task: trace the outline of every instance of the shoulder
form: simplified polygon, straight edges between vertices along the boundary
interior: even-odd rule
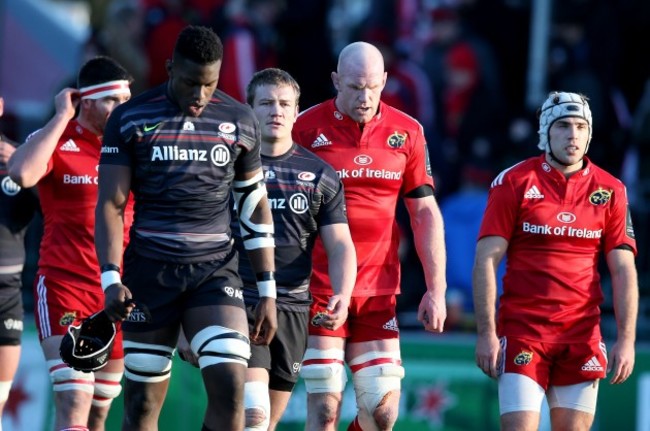
[[[382,120],[387,123],[391,123],[396,125],[403,129],[421,131],[422,129],[422,125],[418,120],[402,111],[383,102],[380,102],[380,111],[382,116]]]
[[[320,181],[324,180],[328,182],[332,180],[338,181],[338,176],[334,168],[316,154],[305,148],[298,145],[296,145],[293,153],[293,157],[300,158],[300,166],[313,173]]]
[[[213,106],[215,115],[233,122],[253,122],[257,125],[253,109],[247,104],[240,102],[231,96],[221,90],[217,89],[213,95],[211,102]]]
[[[165,85],[161,85],[142,93],[122,104],[113,110],[111,117],[121,119],[135,115],[145,115],[149,112],[160,112],[160,103],[167,103],[167,98],[165,92]]]
[[[305,129],[309,128],[314,124],[316,124],[323,120],[326,112],[328,104],[331,101],[327,101],[313,106],[299,113],[294,129]]]
[[[490,186],[491,189],[508,184],[515,184],[519,182],[524,182],[531,176],[535,176],[535,165],[539,159],[536,156],[522,161],[503,170],[495,177]]]

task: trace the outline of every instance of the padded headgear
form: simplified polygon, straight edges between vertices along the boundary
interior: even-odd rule
[[[85,319],[78,325],[69,325],[68,332],[63,338],[60,347],[60,354],[61,358],[67,365],[76,370],[87,372],[95,371],[104,367],[108,360],[113,347],[114,340],[116,335],[116,327],[105,312],[102,310]]]
[[[543,104],[540,110],[539,121],[539,131],[538,129],[539,138],[538,149],[550,152],[549,131],[553,123],[561,118],[572,117],[577,117],[582,118],[587,121],[589,128],[589,135],[587,143],[588,147],[592,137],[592,115],[586,98],[581,94],[562,92],[551,92]]]

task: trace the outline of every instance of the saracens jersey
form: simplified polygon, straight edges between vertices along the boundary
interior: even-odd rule
[[[40,248],[39,267],[39,274],[72,282],[80,281],[79,288],[91,291],[99,289],[99,276],[100,272],[94,244],[95,213],[98,191],[98,164],[100,156],[101,141],[95,134],[81,126],[77,121],[70,121],[58,142],[54,153],[48,162],[46,174],[40,179],[37,185],[44,219],[44,230]],[[132,219],[132,205],[127,208],[125,215],[125,231],[128,227]],[[125,242],[129,238],[125,234]]]
[[[311,296],[309,292],[309,282],[312,270],[312,251],[320,228],[329,224],[347,223],[343,189],[334,169],[312,153],[294,144],[288,152],[278,157],[262,156],[262,160],[266,186],[274,223],[276,281],[277,289],[277,306],[279,310],[295,311],[308,310],[311,303]],[[242,244],[238,224],[235,220],[232,228],[240,258],[240,274],[244,282],[244,296],[247,304],[255,304],[258,299],[255,277]]]
[[[583,168],[568,178],[548,164],[543,155],[524,161],[500,173],[493,182],[479,237],[500,236],[508,241],[506,273],[503,280],[503,293],[500,299],[498,318],[498,335],[503,336],[514,336],[552,342],[573,342],[600,339],[599,319],[599,306],[603,299],[598,270],[599,253],[606,254],[616,247],[627,246],[636,254],[636,245],[624,184],[585,158]]]
[[[28,226],[39,207],[37,194],[35,188],[24,189],[19,186],[9,177],[6,164],[0,162],[0,288],[9,287],[18,287],[22,286],[21,275],[25,259],[25,249],[24,240]],[[12,145],[0,133],[0,141],[5,145]]]
[[[400,270],[398,252],[400,234],[396,219],[396,206],[399,198],[421,186],[426,185],[434,187],[422,127],[416,120],[384,103],[380,103],[378,114],[361,129],[354,120],[338,111],[333,98],[301,113],[293,129],[294,140],[314,152],[334,167],[343,183],[349,224],[357,255],[358,271],[353,297],[365,297],[379,295],[390,295],[399,293]],[[325,294],[332,292],[327,270],[327,259],[322,244],[318,242],[314,250],[313,273],[311,291]]]
[[[101,164],[123,165],[131,168],[132,176],[131,188],[135,198],[135,217],[131,235],[132,246],[138,254],[154,259],[179,263],[203,262],[222,258],[232,250],[230,229],[229,198],[235,171],[248,172],[261,168],[259,131],[257,121],[250,107],[217,90],[199,117],[185,116],[178,106],[168,98],[166,83],[134,98],[115,109],[107,124],[102,151]]]

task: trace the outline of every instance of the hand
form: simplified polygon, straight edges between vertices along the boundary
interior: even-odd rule
[[[73,119],[76,113],[76,109],[79,104],[81,99],[79,90],[71,88],[65,88],[58,93],[55,97],[55,109],[57,114],[63,115],[68,119]]]
[[[277,330],[277,321],[276,300],[273,298],[265,297],[261,297],[255,309],[255,324],[250,335],[251,343],[259,345],[269,345]]]
[[[15,147],[8,142],[4,141],[0,136],[0,164],[4,164],[6,165],[8,163],[9,159],[14,152],[15,151]]]
[[[487,335],[479,335],[477,338],[475,353],[476,361],[477,366],[488,376],[492,378],[498,378],[498,373],[497,366],[500,362],[502,353],[499,340],[495,333]]]
[[[131,293],[127,287],[120,283],[115,283],[107,288],[105,291],[105,310],[108,316],[114,321],[125,321],[135,306],[135,303],[131,301],[132,297]]]
[[[424,324],[424,329],[430,332],[442,333],[444,329],[444,324],[447,316],[446,305],[444,297],[440,298],[435,297],[430,291],[427,291],[420,302],[418,310],[418,321]]]
[[[635,360],[635,354],[634,343],[632,343],[617,341],[614,345],[609,353],[607,369],[607,373],[613,373],[610,380],[610,384],[620,384],[627,380],[633,371]]]
[[[177,343],[177,347],[180,359],[187,362],[195,367],[199,368],[198,356],[194,354],[188,341],[185,336],[184,332],[181,327],[181,329]]]
[[[346,321],[348,316],[349,298],[346,298],[341,295],[333,295],[329,300],[327,308],[326,307],[328,313],[323,315],[322,318],[321,326],[327,329],[335,330],[341,327]]]

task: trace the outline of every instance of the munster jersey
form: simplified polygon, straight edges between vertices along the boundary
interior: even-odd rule
[[[24,189],[17,185],[8,175],[7,168],[4,163],[0,163],[0,288],[7,287],[18,287],[22,286],[21,275],[25,259],[25,250],[24,239],[29,224],[38,208],[38,198],[35,188]],[[5,140],[5,145],[10,145]]]
[[[95,213],[98,191],[98,164],[100,156],[101,141],[95,134],[84,128],[75,120],[69,122],[56,147],[48,163],[46,173],[38,182],[38,188],[44,220],[44,230],[40,248],[39,267],[39,274],[63,279],[67,281],[80,281],[80,288],[93,291],[99,288],[99,276],[100,272],[94,244]],[[128,206],[125,215],[125,228],[129,227],[132,217],[132,206]]]
[[[288,152],[278,157],[262,156],[262,160],[266,186],[274,223],[275,257],[277,296],[277,308],[281,310],[294,311],[308,310],[311,302],[311,296],[309,292],[309,282],[312,270],[312,251],[320,228],[327,225],[347,222],[342,186],[334,170],[322,160],[310,152],[294,144]],[[240,238],[239,228],[234,220],[232,231],[236,238],[236,243],[240,258],[240,274],[244,282],[244,295],[247,304],[256,304],[258,297],[255,276]]]
[[[542,341],[573,342],[600,339],[599,306],[603,299],[598,270],[599,255],[620,246],[629,246],[636,254],[636,246],[624,184],[585,158],[584,168],[568,178],[548,164],[543,155],[522,162],[504,171],[493,181],[479,237],[500,236],[508,240],[507,263],[498,315],[498,332],[500,336],[531,337]]]
[[[416,120],[384,103],[380,103],[378,114],[361,129],[355,121],[338,111],[333,98],[301,113],[293,129],[294,140],[315,153],[335,169],[345,188],[345,198],[350,228],[357,255],[358,273],[352,296],[361,297],[398,294],[399,290],[400,271],[398,251],[400,233],[396,220],[396,206],[399,198],[422,185],[433,185],[422,127]],[[314,250],[312,291],[325,294],[331,293],[326,254],[319,241]]]
[[[259,131],[257,121],[250,107],[217,90],[199,117],[185,116],[177,104],[168,98],[166,83],[140,95],[115,108],[106,127],[100,163],[127,166],[132,170],[131,188],[135,198],[135,216],[131,234],[133,249],[139,254],[152,259],[180,263],[211,261],[225,257],[231,250],[229,199],[235,172],[251,172],[261,168]]]

